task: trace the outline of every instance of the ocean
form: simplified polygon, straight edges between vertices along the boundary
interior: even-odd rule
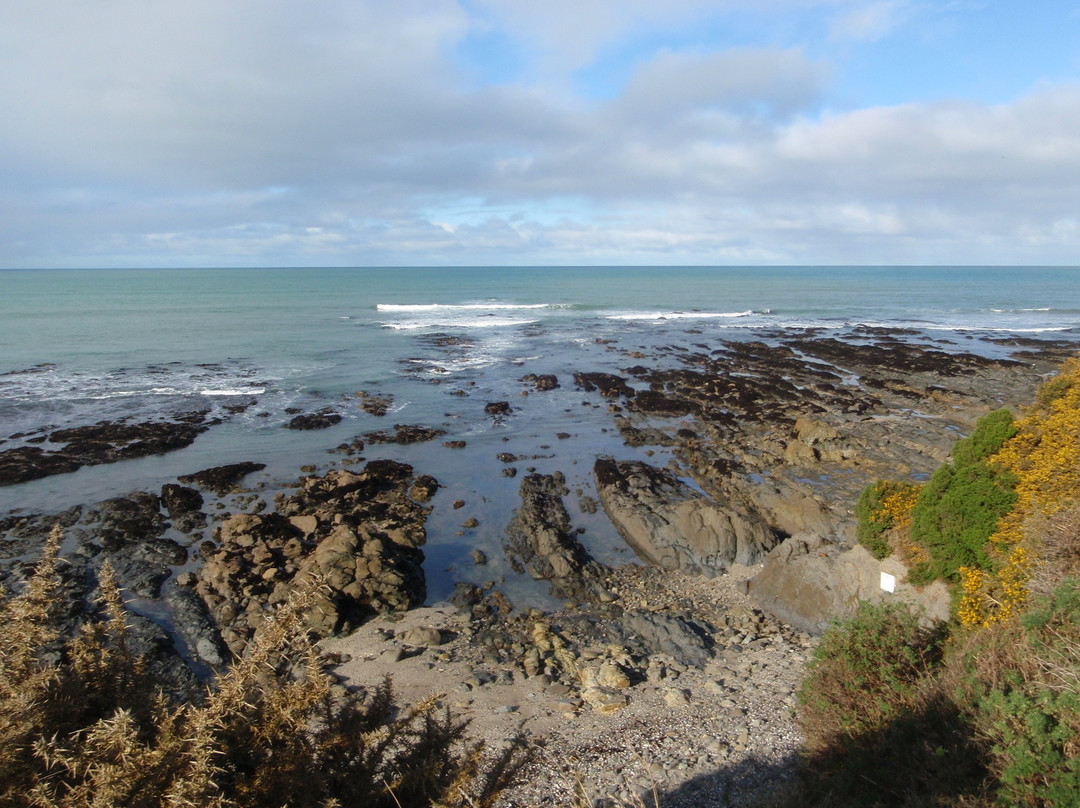
[[[603,402],[574,388],[574,371],[619,372],[630,350],[648,365],[672,346],[707,345],[713,341],[765,339],[800,329],[857,341],[867,327],[901,329],[908,339],[941,341],[944,346],[989,355],[1007,354],[1007,337],[1075,340],[1080,348],[1080,269],[1019,267],[559,268],[486,267],[480,268],[89,270],[0,270],[0,452],[56,429],[111,420],[151,421],[205,408],[222,420],[185,449],[0,488],[0,512],[50,512],[139,490],[156,491],[182,474],[232,462],[257,461],[268,467],[246,479],[270,496],[314,466],[322,473],[342,462],[332,449],[368,432],[407,423],[446,430],[443,438],[410,445],[368,445],[362,456],[396,458],[436,477],[445,488],[433,499],[426,551],[430,600],[444,598],[457,580],[514,575],[501,557],[503,531],[518,503],[519,480],[504,475],[498,453],[516,454],[519,471],[562,472],[572,493],[566,503],[588,549],[607,563],[630,559],[605,517],[581,505],[592,492],[591,469],[596,455],[645,459],[646,448],[625,447]],[[312,412],[327,407],[344,417],[329,429],[303,432],[284,428],[295,411]],[[386,416],[372,416],[357,406],[359,390],[394,399]],[[541,393],[521,379],[528,374],[555,374],[561,386]],[[513,412],[501,417],[484,413],[487,402],[508,401]],[[482,549],[493,561],[482,573],[470,562],[472,549]],[[663,450],[653,448],[649,463],[664,465]],[[446,440],[465,440],[465,449],[445,448]],[[466,531],[460,523],[471,516],[480,524]]]

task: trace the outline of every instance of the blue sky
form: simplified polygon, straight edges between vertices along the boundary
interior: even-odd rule
[[[1080,244],[1080,2],[920,2],[916,0],[620,0],[400,0],[396,2],[267,0],[260,2],[108,0],[93,4],[0,2],[0,267],[83,266],[757,264],[1077,264]]]

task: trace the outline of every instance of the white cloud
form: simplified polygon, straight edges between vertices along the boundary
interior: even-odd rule
[[[913,11],[911,4],[903,0],[872,0],[872,2],[857,3],[852,7],[844,10],[833,19],[830,28],[832,36],[839,40],[851,40],[859,42],[870,42],[882,39],[891,33],[905,21]]]
[[[834,66],[794,48],[661,49],[639,59],[617,98],[595,102],[572,97],[557,83],[470,89],[451,57],[476,18],[452,0],[326,3],[318,9],[283,0],[251,4],[114,0],[90,6],[38,0],[6,9],[0,51],[0,175],[0,265],[99,264],[593,262],[1074,262],[1080,243],[1080,86],[1047,84],[1007,104],[919,103],[822,112]],[[641,0],[559,0],[544,8],[500,0],[475,0],[550,57],[582,65],[629,30],[693,19],[718,4],[681,0],[670,7]],[[903,6],[833,2],[822,7],[846,15],[847,36],[878,35],[901,18]],[[775,0],[774,7],[814,4]]]

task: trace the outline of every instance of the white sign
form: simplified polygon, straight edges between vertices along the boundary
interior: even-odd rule
[[[880,574],[880,583],[881,589],[892,594],[895,591],[896,579],[894,575],[882,571]]]

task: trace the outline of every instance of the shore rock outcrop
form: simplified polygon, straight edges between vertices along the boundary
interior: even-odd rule
[[[534,579],[551,581],[553,590],[561,596],[595,600],[604,592],[600,583],[602,568],[588,553],[576,536],[562,498],[569,493],[562,474],[548,475],[534,473],[523,477],[520,488],[521,505],[506,530],[507,539],[506,554],[515,570],[528,572]]]
[[[217,547],[210,550],[197,576],[196,590],[221,628],[223,638],[233,653],[240,654],[265,616],[266,609],[287,599],[296,588],[316,581],[322,584],[319,597],[307,616],[310,627],[322,637],[351,627],[377,612],[408,609],[422,603],[426,595],[421,546],[427,541],[424,525],[429,511],[408,496],[414,477],[411,466],[388,460],[370,461],[361,472],[338,470],[304,479],[295,494],[277,499],[277,511],[266,514],[238,514],[225,519],[214,532]]]
[[[99,465],[174,451],[188,446],[214,423],[207,421],[207,411],[179,414],[175,420],[132,423],[121,421],[107,421],[92,425],[68,428],[49,433],[45,445],[22,446],[0,451],[0,486],[14,484],[74,471],[84,466]]]
[[[832,542],[815,535],[803,535],[787,539],[769,554],[760,573],[749,582],[749,593],[763,609],[798,629],[817,634],[826,630],[834,619],[844,619],[854,615],[861,600],[877,602],[887,598],[898,598],[911,604],[930,620],[946,620],[949,616],[950,599],[945,583],[937,581],[920,590],[906,583],[906,570],[898,560],[891,557],[880,562],[861,545],[850,547]],[[891,578],[892,593],[883,589],[883,573]]]
[[[615,527],[642,560],[667,569],[681,569],[714,575],[734,562],[746,565],[758,563],[778,542],[778,537],[757,513],[734,501],[715,501],[697,492],[670,472],[639,461],[616,461],[610,458],[599,458],[594,465],[594,477],[601,503]]]
[[[205,490],[210,490],[219,496],[225,496],[236,491],[241,480],[250,473],[261,470],[267,466],[263,463],[251,462],[241,462],[206,469],[187,475],[182,475],[177,478],[182,483],[195,485]]]

